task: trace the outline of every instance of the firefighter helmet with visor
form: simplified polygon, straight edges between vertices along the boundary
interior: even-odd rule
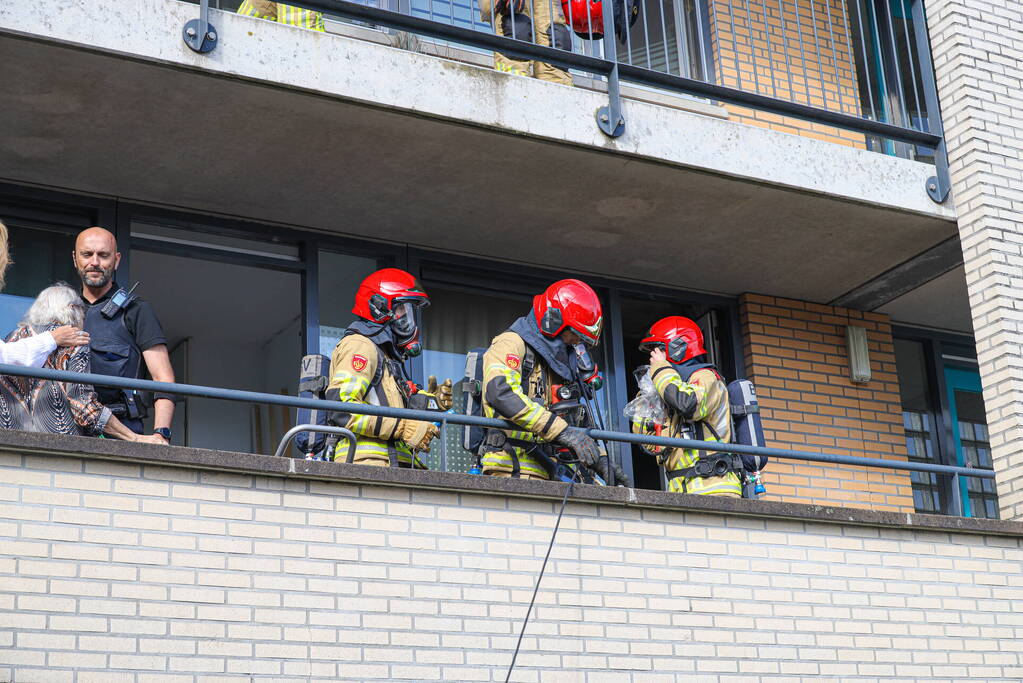
[[[354,306],[352,311],[356,316],[376,323],[385,324],[389,323],[398,345],[409,355],[417,355],[422,351],[419,339],[421,309],[429,305],[430,299],[413,275],[398,268],[387,268],[375,272],[364,279],[356,293]]]
[[[706,353],[703,335],[698,325],[690,319],[682,316],[669,316],[658,321],[651,326],[646,336],[640,344],[640,350],[649,352],[655,348],[660,348],[664,350],[669,361],[674,364],[679,364]]]
[[[602,309],[599,299],[593,289],[578,279],[564,279],[551,285],[541,294],[534,297],[533,310],[535,318],[542,334],[551,338],[556,337],[567,329],[571,329],[578,334],[584,343],[591,346],[597,343],[602,329]]]

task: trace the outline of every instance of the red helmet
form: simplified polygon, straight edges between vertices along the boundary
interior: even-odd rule
[[[603,0],[561,0],[561,4],[565,21],[580,38],[588,40],[602,40],[604,33]],[[606,0],[612,3],[613,30],[622,43],[628,43],[628,29],[636,23],[639,15],[639,0]]]
[[[585,39],[600,40],[603,36],[603,9],[601,0],[561,0],[565,20],[576,34]]]
[[[365,278],[356,293],[353,313],[361,318],[378,323],[388,323],[393,333],[396,346],[407,356],[418,356],[422,351],[422,345],[420,341],[420,310],[429,305],[429,297],[412,275],[400,269],[388,268],[376,272]]]
[[[419,284],[414,276],[407,272],[396,268],[386,268],[375,272],[365,278],[356,293],[354,306],[352,312],[358,317],[382,324],[392,319],[397,303],[409,301],[421,307],[429,306],[429,297]]]
[[[545,292],[534,297],[533,308],[534,315],[542,333],[548,337],[555,337],[567,328],[571,328],[590,346],[598,341],[602,326],[602,310],[600,302],[594,290],[580,280],[574,279],[565,279],[550,285]]]
[[[690,319],[682,316],[671,316],[659,320],[650,327],[647,337],[642,340],[640,350],[649,351],[656,347],[664,349],[668,359],[672,363],[679,364],[695,357],[705,354],[703,334],[698,325]]]

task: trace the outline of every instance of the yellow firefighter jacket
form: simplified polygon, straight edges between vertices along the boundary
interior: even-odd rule
[[[242,15],[251,16],[284,24],[320,31],[325,31],[322,13],[304,9],[268,0],[245,0],[236,12]]]
[[[527,351],[527,346],[521,335],[507,330],[493,339],[483,358],[484,374],[482,403],[485,417],[505,418],[521,428],[504,432],[510,441],[501,449],[484,446],[483,465],[485,474],[505,473],[514,476],[519,475],[548,480],[548,472],[538,460],[530,456],[530,447],[513,442],[543,443],[552,441],[568,426],[567,421],[547,410],[552,402],[552,373],[540,356],[530,351],[534,361],[524,391],[521,370]]]
[[[386,361],[386,355],[371,339],[359,334],[350,334],[338,342],[332,355],[327,396],[329,400],[405,408],[407,404],[406,392]],[[359,437],[354,459],[354,463],[381,466],[400,466],[427,469],[418,457],[414,458],[408,445],[396,438],[400,431],[400,420],[396,418],[344,413],[333,413],[331,421],[335,424],[349,429]],[[344,458],[347,452],[347,442],[340,441],[335,452],[334,459]]]
[[[651,364],[650,373],[655,388],[668,407],[669,417],[662,436],[681,438],[687,426],[693,426],[695,433],[692,438],[708,441],[731,441],[730,406],[726,386],[714,371],[705,368],[693,373],[686,383],[668,361]],[[710,495],[742,496],[742,486],[738,473],[730,472],[723,476],[702,478],[692,477],[668,479],[668,491]],[[679,448],[665,450],[657,459],[666,472],[692,467],[700,456],[700,450]],[[633,431],[641,431],[643,427],[633,422]]]

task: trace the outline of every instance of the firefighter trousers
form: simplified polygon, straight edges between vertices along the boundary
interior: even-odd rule
[[[522,10],[505,14],[492,12],[491,7],[496,0],[482,0],[481,5],[486,19],[495,25],[495,31],[500,35],[569,51],[573,48],[571,34],[565,22],[560,0],[524,0]],[[573,82],[567,71],[544,62],[514,58],[495,52],[494,57],[495,69],[520,75],[531,75],[538,79],[568,85]]]

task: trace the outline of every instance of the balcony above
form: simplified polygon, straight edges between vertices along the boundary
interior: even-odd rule
[[[49,0],[16,0],[0,6],[0,52],[7,78],[0,147],[5,179],[464,253],[492,256],[499,245],[502,258],[725,293],[755,291],[828,302],[955,235],[952,203],[934,204],[924,190],[931,165],[722,119],[707,103],[674,98],[675,104],[625,99],[626,134],[612,140],[595,125],[594,112],[608,102],[602,92],[547,83],[348,36],[319,33],[223,12],[210,12],[218,34],[217,50],[202,56],[185,47],[181,28],[198,14],[198,6],[169,0],[97,0],[86,7]],[[712,258],[687,259],[684,273],[675,264],[687,254],[718,254]]]

